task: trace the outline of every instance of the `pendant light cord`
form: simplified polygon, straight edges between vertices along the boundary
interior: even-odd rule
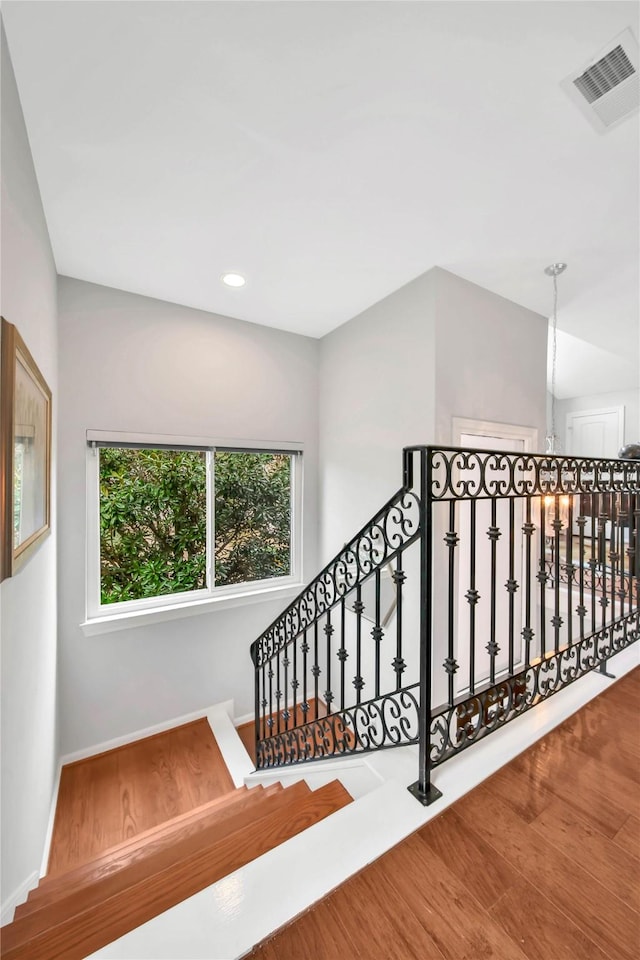
[[[551,433],[552,443],[555,449],[556,431],[556,372],[557,350],[557,274],[553,273],[554,296],[553,305],[553,322],[552,351],[551,404]]]

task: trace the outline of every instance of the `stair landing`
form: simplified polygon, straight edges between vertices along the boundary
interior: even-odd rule
[[[225,795],[235,788],[206,717],[66,765],[62,768],[47,871],[47,876],[55,876],[90,860],[117,844]]]

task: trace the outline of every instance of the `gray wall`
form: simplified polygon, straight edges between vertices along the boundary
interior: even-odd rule
[[[452,417],[462,417],[533,427],[543,443],[545,432],[547,319],[439,268],[434,268],[323,338],[321,342],[320,391],[321,510],[322,558],[325,562],[401,485],[401,449],[407,444],[452,443]]]
[[[253,710],[253,676],[248,646],[286,604],[282,598],[97,636],[85,636],[79,627],[85,616],[85,467],[86,429],[304,443],[304,576],[313,576],[316,567],[317,494],[317,340],[307,338],[67,278],[59,279],[60,369],[60,693],[64,706],[61,721],[61,748],[63,754],[91,746],[234,697],[238,716]]]
[[[540,448],[544,446],[546,407],[547,319],[511,301],[494,294],[447,271],[435,269],[436,360],[436,385],[435,443],[452,443],[452,417],[462,417],[537,428]]]
[[[2,762],[1,798],[2,802],[2,891],[3,905],[40,867],[55,774],[57,733],[56,702],[56,427],[58,408],[56,318],[56,272],[5,35],[2,29],[1,50],[2,76],[2,141],[1,164],[2,188],[2,259],[1,263],[2,315],[16,325],[52,391],[54,430],[52,473],[52,533],[16,576],[5,580],[0,587]]]
[[[434,271],[429,271],[368,309],[323,338],[320,345],[321,552],[324,563],[365,523],[402,484],[402,449],[405,445],[427,443],[433,439],[435,393]]]

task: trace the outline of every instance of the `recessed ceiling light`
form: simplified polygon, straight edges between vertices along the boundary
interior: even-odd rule
[[[226,285],[231,287],[238,288],[244,286],[246,282],[245,278],[241,275],[237,273],[226,273],[222,275],[222,280]]]

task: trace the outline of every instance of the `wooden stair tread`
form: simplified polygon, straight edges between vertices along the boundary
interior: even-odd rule
[[[21,919],[78,887],[86,886],[120,870],[125,869],[134,862],[142,860],[189,836],[200,833],[213,824],[222,824],[232,816],[260,804],[263,798],[282,792],[282,784],[276,783],[265,788],[260,785],[250,790],[244,787],[153,828],[111,848],[89,863],[50,878],[45,877],[35,889],[31,891],[26,902],[16,908],[14,919]]]
[[[62,890],[52,903],[42,903],[35,912],[13,921],[12,926],[23,925],[26,930],[37,931],[58,920],[63,915],[71,915],[94,906],[105,899],[176,862],[197,854],[204,849],[211,849],[229,833],[234,833],[255,822],[282,808],[288,809],[298,801],[303,799],[311,792],[305,782],[301,782],[269,798],[261,808],[243,811],[220,823],[213,823],[195,835],[188,835],[166,849],[161,849],[140,860],[134,859],[124,870],[97,876],[92,883],[69,887]]]
[[[337,780],[313,792],[302,782],[269,797],[256,809],[251,809],[252,819],[244,822],[238,817],[231,832],[221,831],[212,843],[200,843],[207,831],[176,845],[173,850],[154,855],[145,862],[102,880],[5,927],[3,931],[3,959],[11,960],[78,960],[237,869],[349,803],[352,798]]]
[[[64,765],[61,770],[47,871],[49,877],[66,872],[92,860],[107,848],[127,840],[133,833],[138,834],[234,790],[234,784],[207,718],[203,717]]]

